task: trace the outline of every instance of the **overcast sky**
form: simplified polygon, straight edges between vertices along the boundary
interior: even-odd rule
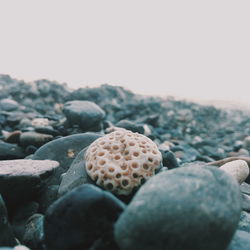
[[[65,82],[72,87],[94,86],[105,83],[124,86],[138,93],[156,95],[175,95],[188,98],[203,99],[235,100],[250,104],[250,0],[227,1],[215,0],[180,1],[176,0],[168,1],[148,0],[48,0],[0,0],[0,73],[9,74],[13,77],[30,81],[43,78]]]

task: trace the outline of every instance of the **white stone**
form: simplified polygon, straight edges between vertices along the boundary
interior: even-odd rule
[[[247,162],[243,160],[236,160],[227,163],[221,166],[220,169],[226,172],[235,178],[240,184],[244,182],[248,176],[249,174],[249,168]]]

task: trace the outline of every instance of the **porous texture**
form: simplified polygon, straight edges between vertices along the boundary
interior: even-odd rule
[[[87,173],[96,184],[114,193],[121,195],[127,195],[131,193],[134,188],[139,186],[154,175],[155,171],[160,165],[162,158],[161,154],[154,142],[148,138],[146,136],[123,129],[118,130],[98,139],[90,145],[85,155]]]

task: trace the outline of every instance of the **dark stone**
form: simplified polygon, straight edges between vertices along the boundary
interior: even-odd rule
[[[241,210],[241,197],[238,183],[229,175],[215,167],[204,167],[200,168],[192,167],[178,168],[161,173],[151,178],[142,186],[126,209],[119,218],[115,225],[115,238],[117,243],[122,250],[150,250],[154,249],[161,250],[181,250],[185,249],[200,250],[219,250],[226,249],[237,227]]]
[[[250,233],[244,232],[246,231],[237,230],[227,250],[249,250],[250,248]]]
[[[58,194],[60,196],[62,196],[76,187],[77,187],[83,184],[95,184],[88,175],[85,168],[85,164],[84,155],[87,149],[87,147],[80,151],[80,152],[72,163],[70,167],[67,172],[63,175],[61,183],[59,187]]]
[[[60,168],[58,168],[51,183],[52,184],[59,184],[61,174],[66,172],[77,155],[81,150],[90,144],[97,139],[101,137],[101,135],[94,133],[83,133],[81,134],[77,134],[64,137],[54,140],[50,142],[38,149],[35,153],[33,157],[34,160],[41,160],[46,159],[55,160],[60,163]]]
[[[128,120],[120,120],[119,122],[114,125],[117,127],[123,128],[129,130],[133,132],[137,132],[141,134],[144,134],[144,129],[143,124],[139,124]]]
[[[23,237],[23,241],[22,241],[25,245],[34,250],[43,250],[45,249],[43,240],[44,236],[44,232],[43,228],[44,224],[44,216],[41,214],[33,214],[28,220],[26,225],[26,229],[25,233]]]
[[[44,228],[45,244],[50,249],[57,250],[89,249],[98,238],[110,240],[110,236],[112,235],[113,225],[125,207],[124,204],[110,193],[102,190],[101,189],[90,184],[84,184],[73,190],[62,197],[52,204],[47,211],[44,222]]]
[[[179,167],[179,163],[178,163],[176,158],[174,154],[170,151],[164,151],[160,150],[162,154],[163,162],[162,160],[163,166],[165,166],[169,169],[177,168]]]
[[[22,202],[29,200],[39,193],[46,184],[53,174],[56,168],[60,167],[59,166],[58,162],[54,161],[46,160],[11,160],[7,161],[0,161],[0,191],[7,205],[15,205]]]
[[[105,116],[105,112],[96,104],[92,102],[86,101],[70,101],[64,104],[64,106],[63,111],[70,125],[77,125],[82,129],[85,131],[100,131],[98,130],[93,130],[95,127],[99,128],[100,124]]]
[[[13,144],[2,142],[0,140],[0,160],[7,160],[16,159],[20,159],[25,157],[25,155],[22,149],[22,148],[15,144]]]
[[[58,190],[59,186],[57,185],[46,186],[42,193],[37,199],[39,204],[39,212],[44,214],[49,206],[57,199]]]
[[[51,126],[45,126],[47,127],[42,126],[40,127],[35,127],[35,131],[39,133],[52,135],[53,136],[58,136],[60,133]]]
[[[15,237],[19,239],[20,240],[22,240],[23,236],[25,231],[26,223],[29,217],[30,217],[38,211],[38,207],[39,207],[38,203],[34,202],[27,202],[18,207],[17,211],[12,215],[12,218],[11,223]]]
[[[4,202],[1,195],[0,196],[0,246],[15,246],[17,242],[16,241],[14,237],[14,235],[9,224],[7,212]]]
[[[45,144],[53,139],[53,136],[48,134],[43,134],[35,132],[25,132],[21,134],[20,138],[20,142],[21,146],[27,146],[32,145],[38,147],[39,147]]]

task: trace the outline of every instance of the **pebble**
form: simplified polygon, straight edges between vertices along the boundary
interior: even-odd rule
[[[39,193],[46,184],[49,179],[54,173],[55,169],[59,167],[59,163],[55,161],[47,160],[39,161],[41,160],[27,160],[21,159],[19,160],[14,160],[0,161],[0,187],[1,193],[7,205],[12,204],[17,204],[28,200]]]
[[[6,111],[13,111],[18,109],[19,108],[19,104],[17,102],[12,99],[4,99],[0,100],[0,109]]]
[[[98,105],[93,102],[85,101],[69,101],[64,104],[63,111],[70,125],[74,125],[75,124],[79,126],[84,131],[99,131],[101,127],[100,126],[103,119],[105,115],[105,111],[101,109]]]
[[[198,250],[225,249],[229,243],[237,227],[241,210],[241,200],[239,186],[233,178],[214,167],[206,167],[200,168],[192,167],[179,168],[163,172],[157,175],[146,182],[136,194],[132,201],[119,218],[115,225],[115,238],[117,243],[122,250],[150,250],[154,249],[161,250],[167,249],[171,250],[186,249]]]
[[[64,195],[68,192],[77,187],[83,184],[96,184],[91,179],[88,174],[85,167],[85,163],[84,156],[87,149],[88,148],[86,148],[81,151],[80,152],[72,163],[67,172],[63,175],[62,180],[59,187],[58,194],[59,197]]]
[[[32,249],[39,250],[43,250],[44,248],[43,237],[44,239],[44,232],[43,228],[44,224],[44,215],[40,214],[34,214],[28,219],[26,225],[26,229],[22,240],[24,244]]]
[[[18,210],[13,213],[11,221],[11,225],[13,229],[14,234],[16,238],[21,239],[23,238],[23,235],[25,231],[26,225],[28,218],[37,212],[39,206],[37,202],[31,201],[32,202],[28,202],[21,204],[22,205],[18,207]]]
[[[87,132],[89,133],[84,133],[67,136],[54,140],[46,144],[40,148],[36,151],[33,157],[34,160],[41,160],[48,159],[58,161],[60,165],[60,168],[58,168],[50,184],[59,184],[61,174],[66,172],[77,155],[82,149],[86,147],[102,135],[95,133]]]
[[[60,198],[50,206],[45,215],[44,222],[44,237],[46,246],[50,249],[56,250],[85,249],[90,248],[94,243],[97,240],[104,237],[109,239],[112,235],[113,225],[125,207],[123,203],[110,193],[102,190],[101,189],[90,184],[85,184],[78,187]]]
[[[25,132],[20,135],[20,142],[21,146],[25,147],[31,145],[38,147],[39,147],[45,144],[53,139],[53,136],[48,134],[44,134],[35,132]]]
[[[250,233],[241,230],[237,230],[227,250],[249,250],[250,248]]]
[[[0,246],[15,246],[17,242],[16,241],[14,237],[14,235],[12,231],[8,220],[8,216],[6,207],[1,195],[0,196]]]
[[[226,163],[219,168],[220,169],[224,171],[232,176],[241,184],[246,180],[249,174],[249,168],[247,162],[243,160],[235,160],[237,161],[233,161]]]
[[[0,160],[20,159],[21,159],[25,157],[25,156],[24,152],[22,148],[15,144],[8,143],[0,141]]]
[[[238,226],[238,230],[246,231],[246,232],[250,233],[250,214],[248,212],[242,211],[241,213],[239,222]]]

